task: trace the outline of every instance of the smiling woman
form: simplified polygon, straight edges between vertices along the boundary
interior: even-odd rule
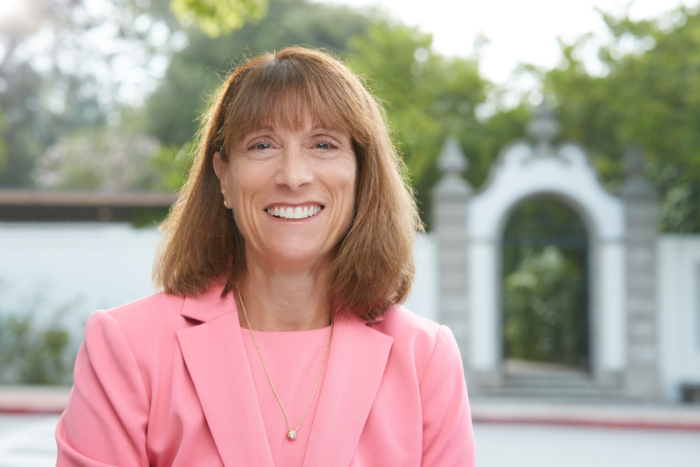
[[[324,52],[300,48],[289,48],[251,59],[233,71],[219,90],[207,115],[193,169],[169,218],[163,225],[162,242],[154,268],[154,278],[164,291],[91,317],[77,361],[72,399],[58,426],[59,465],[244,466],[474,466],[474,446],[468,398],[459,349],[449,328],[419,317],[402,307],[414,277],[413,246],[421,226],[401,160],[390,140],[382,111],[351,70]]]

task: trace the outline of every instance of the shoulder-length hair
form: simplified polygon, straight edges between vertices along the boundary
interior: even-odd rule
[[[406,300],[414,278],[413,249],[417,233],[423,229],[412,192],[407,182],[405,167],[390,138],[384,112],[353,72],[325,52],[297,47],[292,47],[248,59],[230,73],[216,94],[203,122],[195,158],[187,180],[183,186],[169,216],[161,225],[162,234],[153,268],[153,280],[156,286],[178,296],[196,296],[208,289],[215,280],[225,281],[222,297],[232,291],[245,272],[245,255],[244,240],[229,210],[224,206],[219,181],[213,169],[212,159],[217,151],[227,163],[229,150],[251,131],[277,125],[289,128],[301,128],[307,114],[320,126],[345,132],[352,142],[357,164],[355,211],[351,226],[336,247],[331,269],[328,293],[332,300],[334,314],[348,310],[365,320],[374,321],[390,307]]]

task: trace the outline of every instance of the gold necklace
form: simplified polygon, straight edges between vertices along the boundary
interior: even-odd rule
[[[333,330],[334,316],[331,314],[331,319],[330,332],[321,367],[319,371],[311,398],[304,414],[301,420],[295,430],[292,431],[286,411],[275,388],[266,365],[256,341],[249,321],[247,315],[239,289],[236,283],[236,289],[241,305],[252,338],[274,393],[282,410],[288,427],[287,438],[291,441],[295,439],[298,431],[302,424],[309,410],[315,394],[325,362]]]

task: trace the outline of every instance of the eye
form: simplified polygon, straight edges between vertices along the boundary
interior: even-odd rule
[[[315,149],[328,150],[336,148],[334,144],[329,141],[320,141],[315,143],[314,147]]]
[[[250,149],[261,150],[271,149],[271,144],[267,142],[263,141],[258,141],[253,144],[250,148]]]

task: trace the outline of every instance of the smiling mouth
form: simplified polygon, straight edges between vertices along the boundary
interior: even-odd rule
[[[266,209],[266,212],[272,216],[277,218],[294,220],[303,219],[317,215],[324,207],[320,205],[312,205],[303,207],[299,206],[294,208],[291,207],[277,206]]]

